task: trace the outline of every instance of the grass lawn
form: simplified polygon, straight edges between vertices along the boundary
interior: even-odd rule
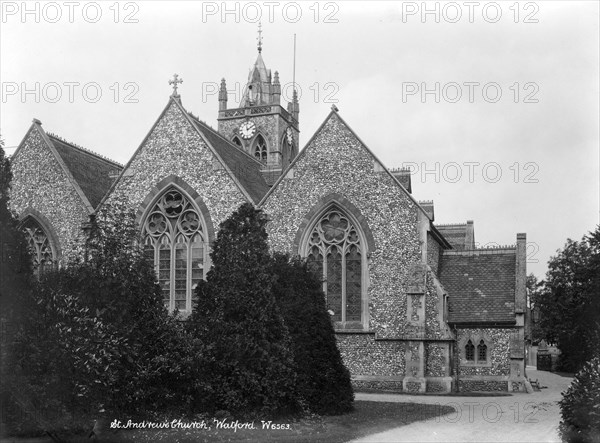
[[[289,429],[265,429],[260,420],[238,424],[245,427],[254,425],[254,429],[228,428],[218,426],[216,422],[204,423],[211,429],[185,429],[151,430],[145,429],[121,430],[116,433],[108,432],[105,437],[110,441],[139,442],[161,441],[170,442],[235,442],[240,441],[265,442],[324,442],[331,443],[347,441],[418,421],[450,413],[455,410],[448,406],[405,403],[395,403],[360,401],[355,401],[355,410],[351,413],[339,416],[319,417],[288,422],[279,420],[275,423]],[[228,420],[222,423],[226,426],[234,426],[235,420]]]

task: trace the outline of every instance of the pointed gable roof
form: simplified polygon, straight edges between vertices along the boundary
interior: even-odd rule
[[[48,133],[48,137],[73,177],[87,198],[91,206],[95,209],[109,189],[118,174],[123,169],[122,165],[93,152],[67,142],[55,135]]]
[[[262,206],[272,193],[273,194],[282,181],[295,166],[307,153],[308,149],[316,138],[322,133],[333,118],[338,119],[340,123],[344,126],[366,151],[381,168],[381,172],[388,175],[402,192],[408,197],[423,214],[429,218],[428,214],[419,203],[391,172],[385,166],[352,129],[343,119],[339,114],[337,108],[333,109],[328,115],[320,126],[309,140],[301,151],[283,172],[259,203],[259,206]]]
[[[120,174],[102,200],[100,205],[107,199],[142,149],[150,136],[170,107],[175,106],[180,110],[183,116],[206,144],[208,148],[222,167],[226,170],[243,195],[250,201],[256,204],[268,190],[268,186],[260,173],[261,163],[248,154],[242,151],[235,145],[224,138],[216,131],[184,109],[179,96],[170,96],[169,101]]]
[[[37,131],[48,148],[58,163],[89,213],[93,214],[96,208],[110,187],[117,173],[121,171],[123,166],[94,152],[67,142],[56,135],[44,132],[41,121],[34,118],[31,126],[18,148],[13,155],[13,159],[17,157],[32,131]]]
[[[198,131],[217,154],[219,159],[235,177],[240,184],[251,198],[254,204],[258,203],[268,190],[269,188],[260,170],[264,165],[247,153],[225,138],[212,128],[191,114],[187,113]]]

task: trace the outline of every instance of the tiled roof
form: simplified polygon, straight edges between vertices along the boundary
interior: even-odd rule
[[[260,171],[263,165],[258,162],[248,154],[223,137],[215,130],[191,114],[188,114],[198,129],[204,136],[252,199],[257,204],[269,189],[269,187]]]
[[[514,311],[515,305],[516,267],[516,248],[504,248],[502,249],[483,249],[468,251],[444,251],[440,265],[440,279],[449,296],[449,323],[515,323]]]
[[[123,168],[123,166],[93,152],[74,145],[63,140],[52,134],[47,133],[50,140],[84,194],[87,198],[91,206],[95,209],[111,186],[114,181]]]
[[[469,239],[468,230],[468,226],[465,222],[464,224],[449,224],[435,225],[438,230],[444,237],[452,246],[456,250],[474,249],[474,244],[470,244],[475,240],[473,239]]]

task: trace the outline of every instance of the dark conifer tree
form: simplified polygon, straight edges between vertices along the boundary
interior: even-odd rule
[[[212,265],[206,280],[197,289],[198,301],[194,311],[193,322],[197,336],[208,348],[204,357],[207,361],[212,391],[201,400],[203,409],[226,410],[234,414],[255,413],[284,414],[296,411],[299,407],[295,390],[296,378],[289,336],[272,291],[271,261],[268,249],[265,225],[267,221],[261,211],[248,204],[244,204],[222,223],[211,253]]]
[[[298,259],[289,260],[287,255],[276,254],[273,260],[273,273],[276,277],[274,293],[282,313],[292,341],[292,348],[298,376],[298,392],[311,411],[320,414],[339,414],[352,410],[353,396],[349,372],[343,363],[337,346],[331,319],[326,307],[322,284],[308,268],[306,263]]]

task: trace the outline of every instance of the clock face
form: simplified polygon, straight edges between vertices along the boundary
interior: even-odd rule
[[[256,127],[254,123],[255,122],[247,121],[241,124],[239,128],[239,131],[241,135],[244,139],[248,139],[252,137],[254,135],[256,128]]]
[[[291,127],[288,127],[286,131],[286,135],[288,144],[291,145],[293,144],[293,131]]]

